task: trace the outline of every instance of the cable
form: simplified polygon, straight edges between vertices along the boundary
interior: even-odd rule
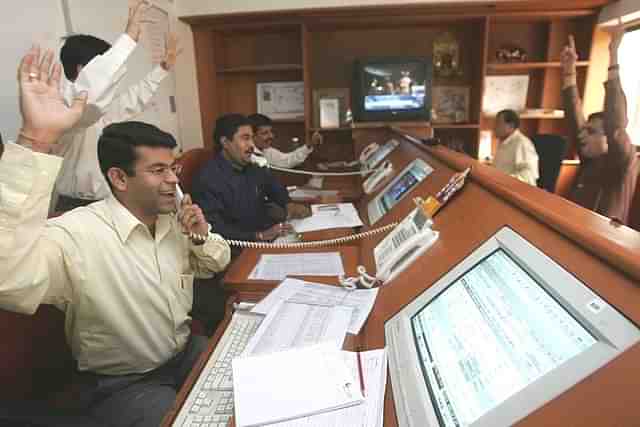
[[[274,248],[281,249],[285,249],[289,248],[300,249],[321,247],[336,246],[353,241],[368,238],[391,229],[398,225],[397,221],[387,225],[363,232],[343,237],[331,239],[305,242],[287,243],[255,242],[224,239],[218,235],[211,234],[204,236],[191,232],[190,237],[194,240],[200,241],[215,240],[221,240],[226,241],[229,245],[243,248],[264,249]]]
[[[267,165],[267,167],[276,170],[289,173],[306,175],[319,176],[350,176],[359,175],[364,176],[375,171],[375,169],[363,169],[358,171],[340,172],[325,172],[311,171],[292,169],[274,166],[272,165]]]

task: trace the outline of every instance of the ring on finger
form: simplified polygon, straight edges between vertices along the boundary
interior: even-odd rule
[[[29,81],[31,81],[38,77],[38,74],[34,72],[30,72],[28,75]]]

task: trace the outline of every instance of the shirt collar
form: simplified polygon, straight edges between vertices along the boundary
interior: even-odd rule
[[[125,243],[136,228],[141,227],[148,231],[148,228],[125,207],[114,195],[110,195],[105,202],[110,211],[114,226],[122,242]],[[168,234],[171,229],[172,223],[172,217],[169,215],[159,215],[156,225],[155,240],[160,241]]]
[[[517,139],[520,134],[520,133],[519,129],[515,129],[507,138],[502,141],[502,144],[508,144],[513,141]]]

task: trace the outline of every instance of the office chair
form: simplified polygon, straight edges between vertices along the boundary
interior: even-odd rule
[[[179,177],[180,179],[180,186],[185,194],[190,194],[192,189],[192,182],[199,170],[203,167],[205,163],[213,157],[213,150],[202,148],[196,148],[184,152],[176,161],[176,163],[182,165],[182,171]]]
[[[553,193],[555,192],[555,185],[560,172],[561,163],[565,156],[567,148],[567,142],[562,136],[551,134],[540,134],[533,137],[532,140],[539,157],[539,177],[537,181],[537,186]]]

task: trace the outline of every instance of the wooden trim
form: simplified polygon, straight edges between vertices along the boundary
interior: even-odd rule
[[[640,264],[637,257],[640,252],[640,233],[630,228],[616,223],[605,217],[580,207],[565,199],[524,183],[517,182],[493,168],[459,153],[453,152],[442,147],[429,147],[419,144],[414,145],[456,170],[462,170],[472,166],[471,177],[484,188],[530,215],[576,243],[595,256],[603,260],[613,268],[623,272],[634,280],[640,280]],[[405,138],[406,133],[396,131]]]
[[[287,9],[274,11],[248,12],[190,16],[185,16],[178,18],[191,25],[218,30],[265,27],[265,20],[271,26],[295,26],[302,19],[308,24],[316,23],[322,25],[339,23],[344,20],[354,22],[354,16],[358,16],[358,21],[374,18],[382,18],[383,22],[390,23],[390,18],[413,16],[432,21],[440,21],[482,18],[488,16],[493,16],[501,20],[526,19],[547,20],[585,16],[597,13],[600,8],[610,0],[566,0],[562,2],[547,0],[527,3],[521,2],[506,2],[498,4],[458,3],[442,3],[426,5],[406,4],[328,8]]]
[[[215,71],[219,74],[246,73],[258,72],[271,71],[280,71],[299,70],[303,70],[303,64],[268,64],[270,65],[248,66],[238,67],[219,69]]]
[[[561,62],[524,62],[522,63],[491,63],[487,64],[487,70],[492,72],[503,71],[519,71],[535,69],[556,68],[561,68]],[[576,64],[577,67],[589,67],[589,61],[578,61]]]
[[[310,129],[312,125],[313,112],[311,83],[312,79],[311,72],[311,40],[309,35],[309,31],[304,22],[301,26],[301,35],[302,55],[304,68],[303,72],[304,92],[304,102],[305,106],[304,111],[304,117],[305,129]],[[308,132],[305,132],[305,143],[308,136]]]

